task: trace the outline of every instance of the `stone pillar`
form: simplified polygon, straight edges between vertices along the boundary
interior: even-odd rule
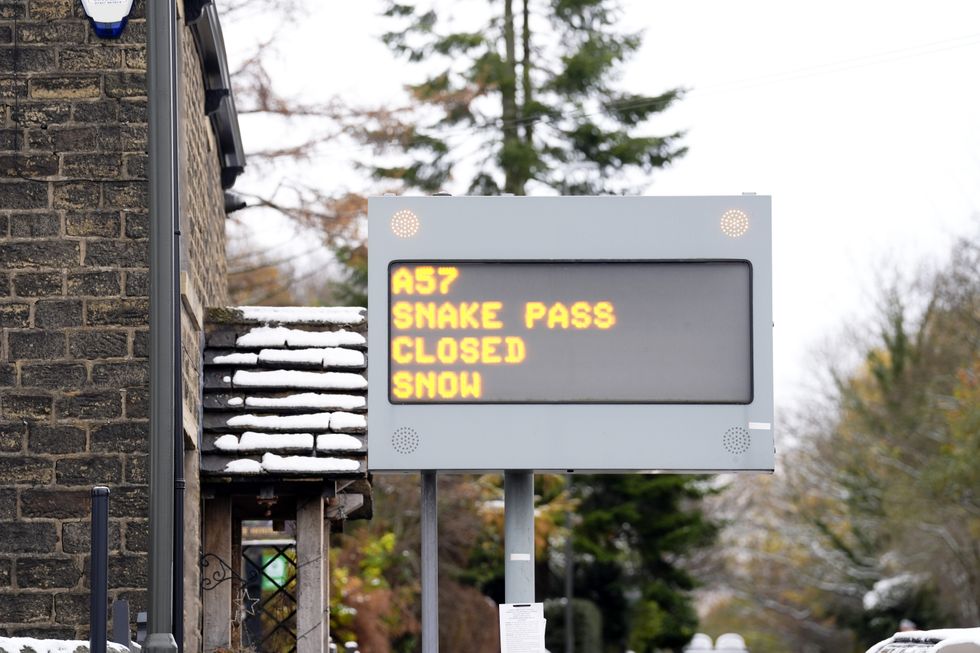
[[[325,623],[326,613],[325,590],[324,531],[324,499],[318,495],[312,498],[300,501],[297,507],[297,520],[296,524],[297,538],[297,612],[296,616],[297,638],[297,653],[323,653],[327,627]]]

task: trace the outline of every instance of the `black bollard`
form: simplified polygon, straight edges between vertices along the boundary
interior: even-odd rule
[[[106,653],[107,645],[107,632],[108,582],[107,576],[108,540],[108,520],[109,488],[101,486],[92,488],[91,542],[90,571],[90,653]]]

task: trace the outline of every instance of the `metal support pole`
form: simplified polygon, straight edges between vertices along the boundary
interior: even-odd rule
[[[435,471],[423,471],[421,475],[421,576],[422,598],[422,653],[438,653],[439,645],[438,602],[438,534],[437,485],[437,475]]]
[[[509,604],[533,603],[535,599],[534,576],[534,500],[533,473],[520,471],[505,472],[504,482],[505,488],[505,602]]]
[[[176,22],[175,3],[171,0],[149,0],[147,4],[148,103],[150,244],[150,461],[149,513],[150,523],[148,637],[145,645],[148,653],[175,653],[177,647],[172,633],[173,619],[173,579],[174,461],[175,336],[173,328],[176,305],[173,264],[175,239],[177,145],[176,122],[176,75],[175,64]]]
[[[574,611],[573,607],[574,581],[574,559],[572,510],[566,510],[566,526],[568,533],[565,544],[565,563],[564,567],[565,579],[565,597],[566,601],[565,610],[565,653],[574,653]],[[570,494],[572,489],[573,478],[570,473],[567,477],[567,487]]]
[[[108,512],[109,488],[102,486],[95,486],[91,492],[92,513],[91,518],[90,593],[90,653],[106,653],[107,648],[108,594],[107,564],[108,560]]]

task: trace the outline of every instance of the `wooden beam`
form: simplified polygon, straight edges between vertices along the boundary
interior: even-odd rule
[[[297,653],[324,653],[325,632],[327,628],[324,622],[326,617],[325,586],[324,503],[323,497],[317,496],[308,500],[300,502],[297,507],[296,535],[297,571],[297,612],[296,617],[297,639]]]
[[[203,630],[203,648],[205,653],[220,649],[231,649],[232,595],[232,581],[226,580],[203,592],[204,625]],[[232,546],[232,521],[231,498],[227,495],[205,500],[204,511],[204,554],[216,557],[236,571],[240,566],[233,557]],[[208,570],[217,569],[219,563],[213,560],[209,565]]]

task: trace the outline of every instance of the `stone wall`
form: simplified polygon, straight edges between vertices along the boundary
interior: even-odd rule
[[[0,4],[0,634],[83,639],[88,631],[87,555],[89,534],[89,489],[97,483],[110,486],[110,598],[128,597],[134,611],[144,609],[147,578],[148,328],[148,239],[146,127],[145,25],[142,0],[137,0],[130,23],[120,41],[100,41],[92,32],[76,0],[3,0]],[[187,497],[187,650],[196,650],[199,530],[197,479],[198,393],[203,306],[225,304],[224,219],[218,156],[202,106],[199,60],[183,25],[182,123],[184,272],[182,282]]]

